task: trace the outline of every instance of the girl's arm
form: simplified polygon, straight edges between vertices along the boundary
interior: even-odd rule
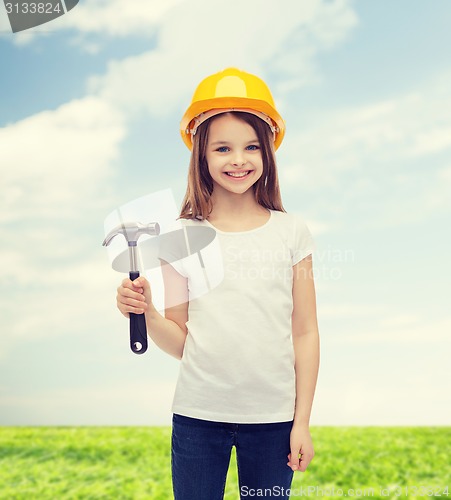
[[[293,267],[293,301],[292,324],[292,334],[295,357],[296,387],[296,400],[294,421],[290,437],[290,444],[291,452],[288,456],[288,465],[294,470],[305,471],[314,455],[314,451],[309,429],[309,424],[311,411],[316,385],[319,367],[319,336],[316,309],[316,301],[311,256],[308,256]]]
[[[178,359],[182,358],[187,332],[186,322],[188,321],[188,280],[178,273],[173,267],[162,261],[162,270],[165,292],[165,316],[163,317],[155,308],[151,301],[149,305],[149,309],[146,312],[146,322],[149,335],[152,339],[160,348]]]
[[[292,335],[295,354],[296,388],[296,404],[294,424],[308,427],[318,374],[319,366],[319,334],[317,320],[315,290],[311,255],[305,258],[293,267],[293,302],[292,325]]]

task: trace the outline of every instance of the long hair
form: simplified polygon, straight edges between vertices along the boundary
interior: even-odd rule
[[[205,219],[211,212],[213,208],[211,198],[213,190],[213,181],[209,172],[206,157],[206,153],[211,122],[224,114],[219,114],[212,117],[201,124],[193,138],[193,145],[189,168],[187,189],[181,207],[179,218],[190,219]],[[254,192],[255,200],[263,207],[277,211],[286,212],[282,204],[279,185],[272,132],[267,124],[261,119],[251,113],[241,112],[226,112],[230,114],[252,126],[257,135],[262,156],[263,172],[261,176],[252,187]]]

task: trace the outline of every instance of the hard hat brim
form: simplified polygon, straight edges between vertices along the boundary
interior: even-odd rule
[[[274,148],[277,149],[280,145],[283,139],[285,132],[285,122],[275,108],[268,103],[262,100],[245,97],[216,97],[216,98],[197,101],[191,104],[185,113],[180,123],[180,132],[183,140],[189,149],[192,150],[192,136],[190,132],[191,124],[195,118],[202,113],[215,109],[219,109],[223,108],[230,111],[236,108],[255,110],[263,113],[270,117],[278,129],[275,135]]]

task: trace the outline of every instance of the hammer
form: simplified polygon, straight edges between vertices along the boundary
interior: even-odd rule
[[[137,241],[142,234],[153,235],[159,235],[160,231],[159,224],[155,222],[144,224],[137,222],[125,222],[112,229],[108,234],[102,244],[104,246],[108,246],[114,237],[119,234],[123,234],[128,244],[130,263],[130,267],[129,278],[133,281],[140,276],[137,264],[137,257],[136,253]],[[130,317],[130,346],[132,351],[136,354],[142,354],[146,351],[148,346],[147,337],[147,332],[145,318],[144,314],[129,313]]]

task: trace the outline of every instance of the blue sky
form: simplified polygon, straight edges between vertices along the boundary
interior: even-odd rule
[[[311,422],[316,425],[450,425],[451,419],[449,356],[451,321],[449,309],[451,184],[451,122],[450,3],[445,0],[426,2],[284,0],[274,3],[229,1],[223,10],[205,0],[113,2],[83,1],[65,16],[27,32],[11,34],[4,8],[0,5],[0,145],[2,246],[1,251],[0,425],[170,425],[170,406],[180,363],[154,346],[143,357],[133,355],[127,348],[127,322],[115,308],[116,288],[123,276],[112,270],[102,244],[104,218],[116,207],[150,193],[170,188],[178,206],[184,194],[189,153],[178,135],[178,125],[196,84],[205,76],[232,65],[260,75],[269,84],[288,128],[277,157],[284,208],[304,216],[316,240],[315,270],[321,340],[321,367]]]

